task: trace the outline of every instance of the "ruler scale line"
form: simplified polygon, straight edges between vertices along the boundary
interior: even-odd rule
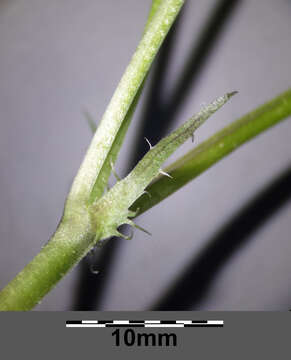
[[[173,328],[206,327],[224,327],[224,320],[66,320],[66,327],[80,327],[111,328],[117,327],[132,328],[138,327],[151,328]]]

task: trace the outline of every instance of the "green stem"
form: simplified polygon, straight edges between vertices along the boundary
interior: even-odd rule
[[[109,177],[112,171],[112,165],[114,165],[117,159],[117,157],[122,145],[129,126],[137,105],[139,101],[146,79],[145,78],[139,88],[120,127],[112,145],[104,161],[102,166],[99,171],[90,195],[89,202],[91,204],[102,196],[106,188],[108,183]],[[149,27],[161,3],[161,0],[153,0],[145,27],[144,32],[145,33]],[[93,135],[97,129],[95,123],[92,123],[92,119],[87,116]]]
[[[232,152],[243,144],[276,124],[291,115],[291,89],[285,92],[232,123],[196,147],[181,158],[166,168],[165,171],[171,175],[174,179],[171,179],[161,176],[155,179],[150,186],[146,189],[151,196],[144,195],[135,202],[131,208],[135,212],[138,208],[140,214],[148,210],[198,176],[227,155]]]
[[[157,6],[155,13],[150,12],[150,21],[140,43],[127,68],[105,112],[98,128],[92,140],[82,164],[74,180],[68,199],[68,204],[70,203],[70,199],[88,201],[92,190],[114,141],[130,107],[147,73],[152,62],[168,32],[180,9],[183,4],[184,0],[165,0],[159,5],[156,1],[152,3]]]
[[[92,232],[90,219],[86,210],[75,214],[75,217],[63,219],[54,235],[38,254],[0,293],[0,310],[5,311],[18,311],[29,310],[34,307],[69,270],[91,249],[95,234]]]
[[[31,310],[56,284],[94,245],[102,229],[96,229],[92,224],[92,220],[89,209],[89,199],[95,182],[100,172],[131,105],[162,42],[171,26],[183,3],[183,0],[165,0],[161,3],[157,0],[153,0],[152,6],[154,7],[149,14],[149,21],[142,39],[114,94],[91,143],[81,166],[74,181],[66,203],[63,217],[54,235],[33,260],[0,292],[0,310]]]

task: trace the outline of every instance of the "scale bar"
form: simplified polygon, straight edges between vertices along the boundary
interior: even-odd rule
[[[66,323],[66,327],[91,328],[109,328],[116,327],[133,328],[137,327],[152,328],[173,328],[196,327],[224,327],[224,320],[67,320]]]

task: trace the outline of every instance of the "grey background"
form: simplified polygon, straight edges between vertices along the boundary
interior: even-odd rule
[[[98,122],[140,38],[151,1],[117,0],[98,1],[13,0],[0,2],[0,170],[0,237],[1,241],[0,264],[0,288],[26,265],[53,233],[61,216],[65,197],[91,137],[81,109],[88,109]],[[291,122],[286,121],[240,149],[139,219],[137,223],[153,232],[152,238],[137,231],[133,240],[123,244],[105,295],[102,310],[142,310],[158,296],[225,221],[277,174],[291,164],[290,136]],[[290,34],[291,2],[286,0],[243,0],[233,14],[201,74],[198,82],[179,115],[180,124],[200,108],[201,104],[234,89],[241,92],[201,129],[195,139],[199,142],[243,114],[286,89],[290,86]],[[250,242],[231,258],[219,273],[207,296],[198,308],[206,310],[286,310],[291,304],[290,282],[291,278],[290,203],[254,234]],[[186,54],[215,2],[211,0],[198,1],[188,0],[188,8],[185,13],[168,84],[170,88],[185,59]],[[36,310],[64,310],[70,308],[77,272],[75,268],[43,301]],[[123,175],[129,155],[135,150],[132,146],[142,107],[139,105],[116,169]],[[175,155],[173,159],[183,154],[193,146],[189,140]]]
[[[239,312],[217,312],[210,313],[185,312],[141,312],[134,313],[135,319],[201,319],[224,320],[224,328],[185,328],[163,329],[155,328],[148,329],[140,328],[136,329],[136,333],[175,333],[177,337],[177,347],[151,347],[137,346],[127,347],[123,345],[115,348],[112,336],[113,329],[79,328],[65,328],[65,320],[128,319],[132,318],[132,312],[102,312],[93,312],[89,314],[84,312],[58,312],[0,313],[0,328],[5,339],[1,345],[1,353],[8,354],[13,358],[17,358],[24,354],[29,355],[31,359],[49,359],[63,355],[72,359],[79,359],[86,354],[96,357],[96,354],[109,355],[111,359],[118,359],[123,355],[128,359],[136,359],[136,354],[141,359],[146,359],[150,356],[161,359],[174,359],[178,358],[187,359],[194,354],[206,359],[215,358],[219,356],[228,359],[239,359],[254,358],[273,359],[279,356],[280,359],[287,359],[290,352],[290,326],[291,322],[290,313],[284,312],[253,312],[249,313]],[[47,343],[49,337],[50,342],[49,347]],[[14,346],[16,339],[18,346]],[[121,329],[121,334],[125,331]]]

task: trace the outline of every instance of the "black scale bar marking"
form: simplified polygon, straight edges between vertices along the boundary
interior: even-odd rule
[[[67,320],[66,323],[66,327],[96,327],[96,328],[114,327],[135,328],[133,327],[156,328],[170,328],[199,327],[224,327],[224,321],[220,320]]]

